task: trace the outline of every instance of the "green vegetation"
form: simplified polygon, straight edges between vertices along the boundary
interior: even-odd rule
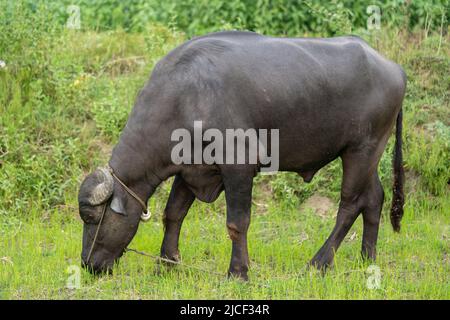
[[[367,16],[364,2],[351,6],[348,0],[338,9],[338,1],[326,7],[317,2],[297,11],[298,1],[281,1],[283,5],[264,0],[220,2],[167,1],[159,8],[150,10],[156,2],[135,0],[125,7],[116,1],[73,1],[81,6],[82,30],[70,30],[64,27],[67,0],[46,5],[40,2],[0,0],[0,59],[6,63],[0,70],[0,298],[112,298],[267,298],[272,299],[329,298],[348,299],[377,298],[450,299],[450,199],[449,195],[450,161],[450,47],[448,31],[448,4],[444,1],[413,1],[406,6],[396,1],[380,6],[386,11],[381,30],[369,32],[363,29]],[[405,214],[401,234],[394,234],[389,222],[392,174],[392,140],[380,163],[380,173],[386,194],[379,239],[377,264],[381,273],[381,288],[367,289],[368,264],[359,258],[362,224],[359,218],[337,254],[334,268],[324,276],[305,269],[305,265],[323,243],[334,225],[333,210],[317,214],[313,203],[305,201],[314,195],[327,196],[336,206],[339,198],[341,168],[339,160],[323,168],[310,184],[304,184],[298,175],[289,173],[258,177],[255,189],[252,222],[249,233],[249,246],[251,262],[250,283],[225,278],[231,250],[225,227],[225,208],[223,195],[212,205],[195,202],[182,229],[180,248],[184,264],[170,269],[159,266],[150,258],[129,253],[122,258],[113,275],[97,279],[81,269],[81,289],[66,289],[67,267],[80,264],[82,222],[79,218],[76,198],[79,185],[85,175],[106,162],[132,107],[139,89],[144,85],[156,61],[191,35],[214,30],[236,28],[259,30],[267,34],[322,35],[341,33],[348,26],[378,50],[403,66],[408,74],[408,88],[404,108],[404,154],[407,173]],[[161,216],[170,187],[169,181],[161,186],[149,203],[154,215],[149,223],[141,226],[130,247],[154,254],[158,254],[162,236]]]
[[[338,27],[343,25],[350,26],[356,30],[365,29],[368,16],[367,7],[375,5],[379,7],[385,24],[396,27],[438,29],[443,15],[450,17],[450,6],[448,0],[415,0],[411,1],[397,0],[390,1],[372,0],[355,1],[351,0],[230,0],[226,1],[220,0],[131,0],[127,1],[115,0],[60,0],[46,4],[46,8],[53,13],[54,19],[62,24],[66,22],[71,11],[67,9],[69,5],[78,5],[81,9],[83,28],[92,29],[109,30],[119,28],[129,31],[143,31],[148,23],[158,22],[175,27],[184,31],[190,36],[218,30],[226,25],[235,28],[257,31],[266,34],[282,34],[294,36],[308,32],[325,32],[333,33],[346,32]],[[32,10],[36,10],[44,0],[21,0]],[[448,22],[444,21],[447,27]]]

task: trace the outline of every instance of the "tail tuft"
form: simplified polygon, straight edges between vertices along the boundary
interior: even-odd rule
[[[394,174],[393,194],[391,211],[390,216],[392,225],[395,232],[400,232],[400,223],[404,213],[403,211],[404,201],[404,173],[402,151],[402,110],[399,111],[396,122],[396,138],[394,150],[393,168]]]

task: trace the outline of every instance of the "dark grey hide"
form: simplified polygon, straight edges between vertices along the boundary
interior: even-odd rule
[[[118,143],[113,150],[109,163],[119,177],[144,200],[148,200],[160,183],[172,175],[175,179],[164,214],[165,233],[160,256],[175,260],[179,260],[178,239],[183,220],[195,198],[205,202],[213,202],[224,189],[227,204],[226,223],[232,243],[232,252],[229,274],[246,279],[249,263],[247,247],[247,231],[249,227],[253,178],[260,169],[260,165],[174,165],[171,160],[171,151],[176,142],[171,141],[172,131],[178,128],[188,128],[192,133],[194,120],[203,120],[203,129],[217,128],[224,132],[228,128],[280,129],[280,171],[295,171],[308,183],[318,170],[338,157],[342,158],[343,170],[341,198],[335,227],[323,246],[313,258],[311,264],[322,269],[332,264],[335,252],[359,214],[363,214],[364,232],[362,242],[362,256],[374,259],[380,217],[384,194],[377,172],[378,163],[397,119],[397,135],[394,166],[394,196],[391,218],[394,229],[398,232],[403,211],[403,172],[401,156],[401,108],[406,86],[406,77],[400,66],[381,56],[360,38],[351,36],[325,39],[303,38],[272,38],[249,32],[220,32],[193,39],[174,49],[156,65],[149,81],[141,91]],[[103,205],[108,205],[88,267],[95,271],[110,270],[137,231],[141,207],[117,182],[113,182],[113,189],[94,206],[87,201],[96,185],[109,178],[97,172],[87,177],[80,190],[80,214],[85,223],[82,258],[85,262]]]

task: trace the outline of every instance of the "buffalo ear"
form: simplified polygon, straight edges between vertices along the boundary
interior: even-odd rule
[[[126,216],[127,214],[126,215],[125,207],[123,201],[119,196],[115,195],[112,200],[110,206],[110,207],[115,213],[120,214]]]

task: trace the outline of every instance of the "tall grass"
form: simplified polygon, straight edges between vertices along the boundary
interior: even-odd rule
[[[0,177],[2,181],[0,185],[0,215],[16,216],[25,215],[33,206],[38,205],[44,210],[66,203],[67,193],[74,194],[79,177],[99,161],[106,158],[107,144],[116,140],[131,108],[138,90],[149,73],[154,62],[176,42],[179,36],[162,27],[153,26],[145,36],[126,35],[122,30],[99,34],[91,32],[81,33],[65,29],[52,22],[53,17],[43,8],[32,12],[17,4],[13,12],[0,11],[0,34],[2,38],[0,56],[7,66],[0,70],[0,100],[1,104],[0,133]]]

